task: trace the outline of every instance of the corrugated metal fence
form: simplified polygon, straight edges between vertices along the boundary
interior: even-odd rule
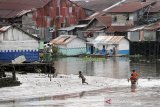
[[[155,58],[159,58],[160,54],[160,42],[154,41],[146,41],[142,42],[131,42],[130,45],[130,55],[143,55],[147,57],[152,56]]]

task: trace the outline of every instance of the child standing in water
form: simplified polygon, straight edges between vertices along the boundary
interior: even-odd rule
[[[131,92],[135,92],[137,79],[134,75],[135,74],[131,74],[130,81],[131,79]]]
[[[138,80],[139,74],[134,70],[132,70],[131,76],[133,73],[133,77],[134,76],[136,80]]]
[[[79,71],[79,78],[83,79],[82,80],[82,84],[87,83],[85,84],[89,84],[85,81],[86,79],[83,75],[81,71]]]

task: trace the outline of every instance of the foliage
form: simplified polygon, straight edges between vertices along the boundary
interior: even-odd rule
[[[40,60],[44,60],[45,58],[45,54],[43,53],[41,53],[39,54]]]
[[[59,50],[58,47],[54,46],[52,46],[52,55],[58,55],[59,54]]]

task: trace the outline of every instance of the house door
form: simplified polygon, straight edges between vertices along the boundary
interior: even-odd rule
[[[92,46],[91,46],[91,53],[92,55],[94,51],[94,47]]]

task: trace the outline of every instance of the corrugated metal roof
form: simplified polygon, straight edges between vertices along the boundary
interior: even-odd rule
[[[147,26],[145,26],[143,30],[156,30],[160,29],[160,21],[155,23],[154,23]]]
[[[159,12],[160,10],[160,0],[155,0],[157,1],[151,8],[149,12]]]
[[[81,25],[76,25],[72,26],[59,29],[57,30],[64,31],[70,31],[76,28],[82,28],[87,26],[87,24],[83,24]]]
[[[152,4],[152,3],[156,3],[152,1],[153,2],[129,2],[123,3],[115,7],[114,7],[109,10],[108,11],[108,12],[113,13],[129,13],[134,12],[148,6]]]
[[[59,29],[57,30],[61,31],[70,31],[76,28],[74,27],[76,26],[69,26],[71,27],[67,27]]]
[[[144,26],[139,26],[126,30],[132,32],[132,31],[136,31],[141,30],[147,25],[142,25]]]
[[[108,7],[109,7],[114,4],[122,0],[88,0],[86,1],[74,1],[74,3],[75,3],[81,7],[91,10],[98,11],[102,11],[102,10],[107,8]]]
[[[108,33],[121,32],[125,32],[129,29],[133,27],[131,26],[111,26],[106,30]]]
[[[49,42],[51,44],[60,45],[64,45],[70,42],[74,39],[77,38],[76,36],[72,35],[60,35],[60,36],[56,38]]]
[[[0,0],[0,18],[11,18],[15,16],[20,12],[23,10],[29,10],[33,8],[38,8],[42,7],[47,4],[50,0]]]
[[[108,15],[109,16],[100,16],[96,17],[97,20],[107,28],[107,27],[111,26],[112,21],[112,17]]]
[[[27,13],[32,12],[32,10],[23,10],[19,12],[18,12],[15,17],[19,17]]]
[[[4,26],[0,28],[0,33],[4,33],[12,27],[12,28],[16,28],[18,30],[22,32],[35,39],[40,40],[39,38],[29,33],[18,27],[14,25],[9,25],[11,26]]]
[[[0,32],[4,32],[8,30],[11,26],[4,26],[0,28]]]
[[[113,36],[108,35],[104,36],[98,36],[97,39],[96,37],[94,41],[88,43],[95,44],[117,44],[125,37],[123,36]]]
[[[106,27],[101,26],[99,27],[92,27],[85,30],[88,31],[94,31],[92,32],[96,31],[100,31],[106,29]]]

